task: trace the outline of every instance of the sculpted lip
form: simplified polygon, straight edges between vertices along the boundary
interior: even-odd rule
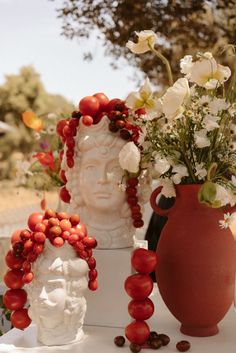
[[[105,192],[96,192],[95,195],[100,198],[109,198],[111,195],[111,193]]]

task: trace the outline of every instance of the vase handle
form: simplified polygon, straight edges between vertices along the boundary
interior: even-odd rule
[[[232,213],[236,212],[236,204],[233,206],[227,205],[222,207],[224,212],[228,212]]]
[[[150,202],[151,206],[155,213],[160,214],[158,215],[166,217],[168,216],[170,211],[172,207],[167,209],[163,209],[159,207],[156,203],[156,199],[159,194],[161,193],[162,187],[163,186],[159,186],[153,191],[150,198]]]

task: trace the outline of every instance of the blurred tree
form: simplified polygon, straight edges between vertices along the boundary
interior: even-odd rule
[[[116,58],[125,57],[130,63],[137,66],[158,84],[162,85],[166,83],[166,74],[160,62],[150,54],[135,56],[126,49],[125,44],[130,39],[132,32],[147,29],[153,30],[159,37],[158,46],[162,53],[169,59],[175,76],[179,70],[179,59],[186,54],[193,54],[197,51],[211,50],[215,55],[220,46],[230,43],[235,43],[236,33],[236,0],[130,0],[118,0],[114,1],[106,0],[64,0],[62,5],[58,10],[58,17],[63,19],[62,31],[64,35],[71,39],[75,37],[89,38],[95,30],[99,29],[98,37],[104,41],[106,54]],[[92,55],[85,54],[90,59]]]
[[[33,69],[35,68],[28,66],[30,67],[22,67],[18,75],[7,75],[5,82],[0,88],[0,121],[3,121],[16,128],[15,131],[0,136],[0,178],[9,175],[9,171],[11,168],[11,155],[14,151],[18,151],[25,153],[34,149],[34,140],[33,131],[27,128],[22,121],[21,115],[24,111],[31,110],[40,115],[45,115],[49,113],[64,114],[68,114],[74,109],[73,105],[61,96],[48,94],[45,90],[40,78],[40,75]]]

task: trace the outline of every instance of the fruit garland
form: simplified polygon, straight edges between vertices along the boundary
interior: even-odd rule
[[[88,288],[94,292],[98,287],[97,278],[96,261],[91,250],[97,246],[95,238],[88,236],[86,228],[80,221],[80,216],[75,214],[69,215],[64,212],[56,212],[52,209],[48,209],[43,213],[34,213],[29,216],[28,221],[28,225],[29,229],[20,230],[13,233],[11,240],[12,248],[8,252],[5,258],[6,263],[9,268],[4,277],[4,281],[9,290],[7,290],[3,297],[3,301],[6,308],[12,311],[10,319],[14,327],[21,329],[26,328],[31,322],[27,308],[24,307],[27,301],[27,293],[22,287],[32,281],[34,277],[32,270],[32,263],[36,261],[44,249],[46,238],[56,247],[62,247],[66,241],[73,247],[78,257],[85,259],[89,267],[88,278]]]
[[[119,134],[120,137],[128,142],[133,141],[138,146],[138,141],[140,133],[140,128],[130,123],[128,119],[129,117],[129,113],[128,109],[125,105],[125,102],[119,99],[113,99],[109,101],[108,97],[102,93],[98,93],[93,96],[86,96],[79,102],[78,111],[72,112],[70,119],[64,119],[58,122],[57,127],[57,132],[61,139],[62,143],[66,145],[66,161],[68,168],[74,168],[74,156],[75,138],[80,121],[82,121],[84,125],[89,126],[99,123],[104,116],[108,117],[110,121],[109,126],[110,131],[115,134]],[[141,207],[138,202],[137,189],[139,182],[138,176],[132,177],[134,176],[127,175],[126,180],[126,193],[127,203],[129,204],[133,221],[133,225],[136,229],[142,227],[144,223],[142,218]],[[71,198],[70,193],[64,185],[60,190],[60,197],[64,202],[69,203]],[[61,169],[60,174],[60,178],[64,184],[68,183],[67,182],[65,170]],[[145,113],[144,109],[138,109],[135,113],[137,116]],[[60,159],[62,160],[64,152],[64,149],[60,153]]]
[[[150,273],[154,271],[157,265],[157,254],[153,251],[140,248],[133,251],[131,258],[132,267],[138,272],[126,278],[124,286],[127,293],[132,299],[128,306],[128,311],[130,315],[135,321],[131,322],[125,329],[125,335],[132,345],[136,345],[143,346],[148,340],[150,336],[150,329],[146,321],[154,314],[154,305],[150,298],[148,298],[153,289],[153,281],[149,275]]]

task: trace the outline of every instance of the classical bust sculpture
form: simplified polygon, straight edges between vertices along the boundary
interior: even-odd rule
[[[32,267],[36,278],[26,287],[30,304],[29,315],[33,321],[37,324],[38,332],[38,340],[45,345],[59,345],[68,344],[82,339],[83,335],[82,327],[86,310],[86,301],[83,295],[87,289],[88,285],[87,275],[88,271],[88,266],[85,260],[78,258],[74,250],[69,244],[65,243],[61,248],[57,248],[47,241],[44,251]]]
[[[124,248],[133,246],[133,238],[135,231],[132,222],[130,207],[126,201],[126,192],[125,194],[126,181],[121,182],[124,176],[124,172],[120,166],[118,157],[121,149],[127,142],[108,130],[109,121],[108,117],[104,117],[97,125],[85,126],[81,120],[75,137],[74,160],[74,167],[69,169],[64,159],[61,167],[66,171],[66,176],[67,180],[66,187],[71,196],[69,211],[80,214],[82,222],[86,224],[89,233],[95,237],[98,243],[98,248]]]

